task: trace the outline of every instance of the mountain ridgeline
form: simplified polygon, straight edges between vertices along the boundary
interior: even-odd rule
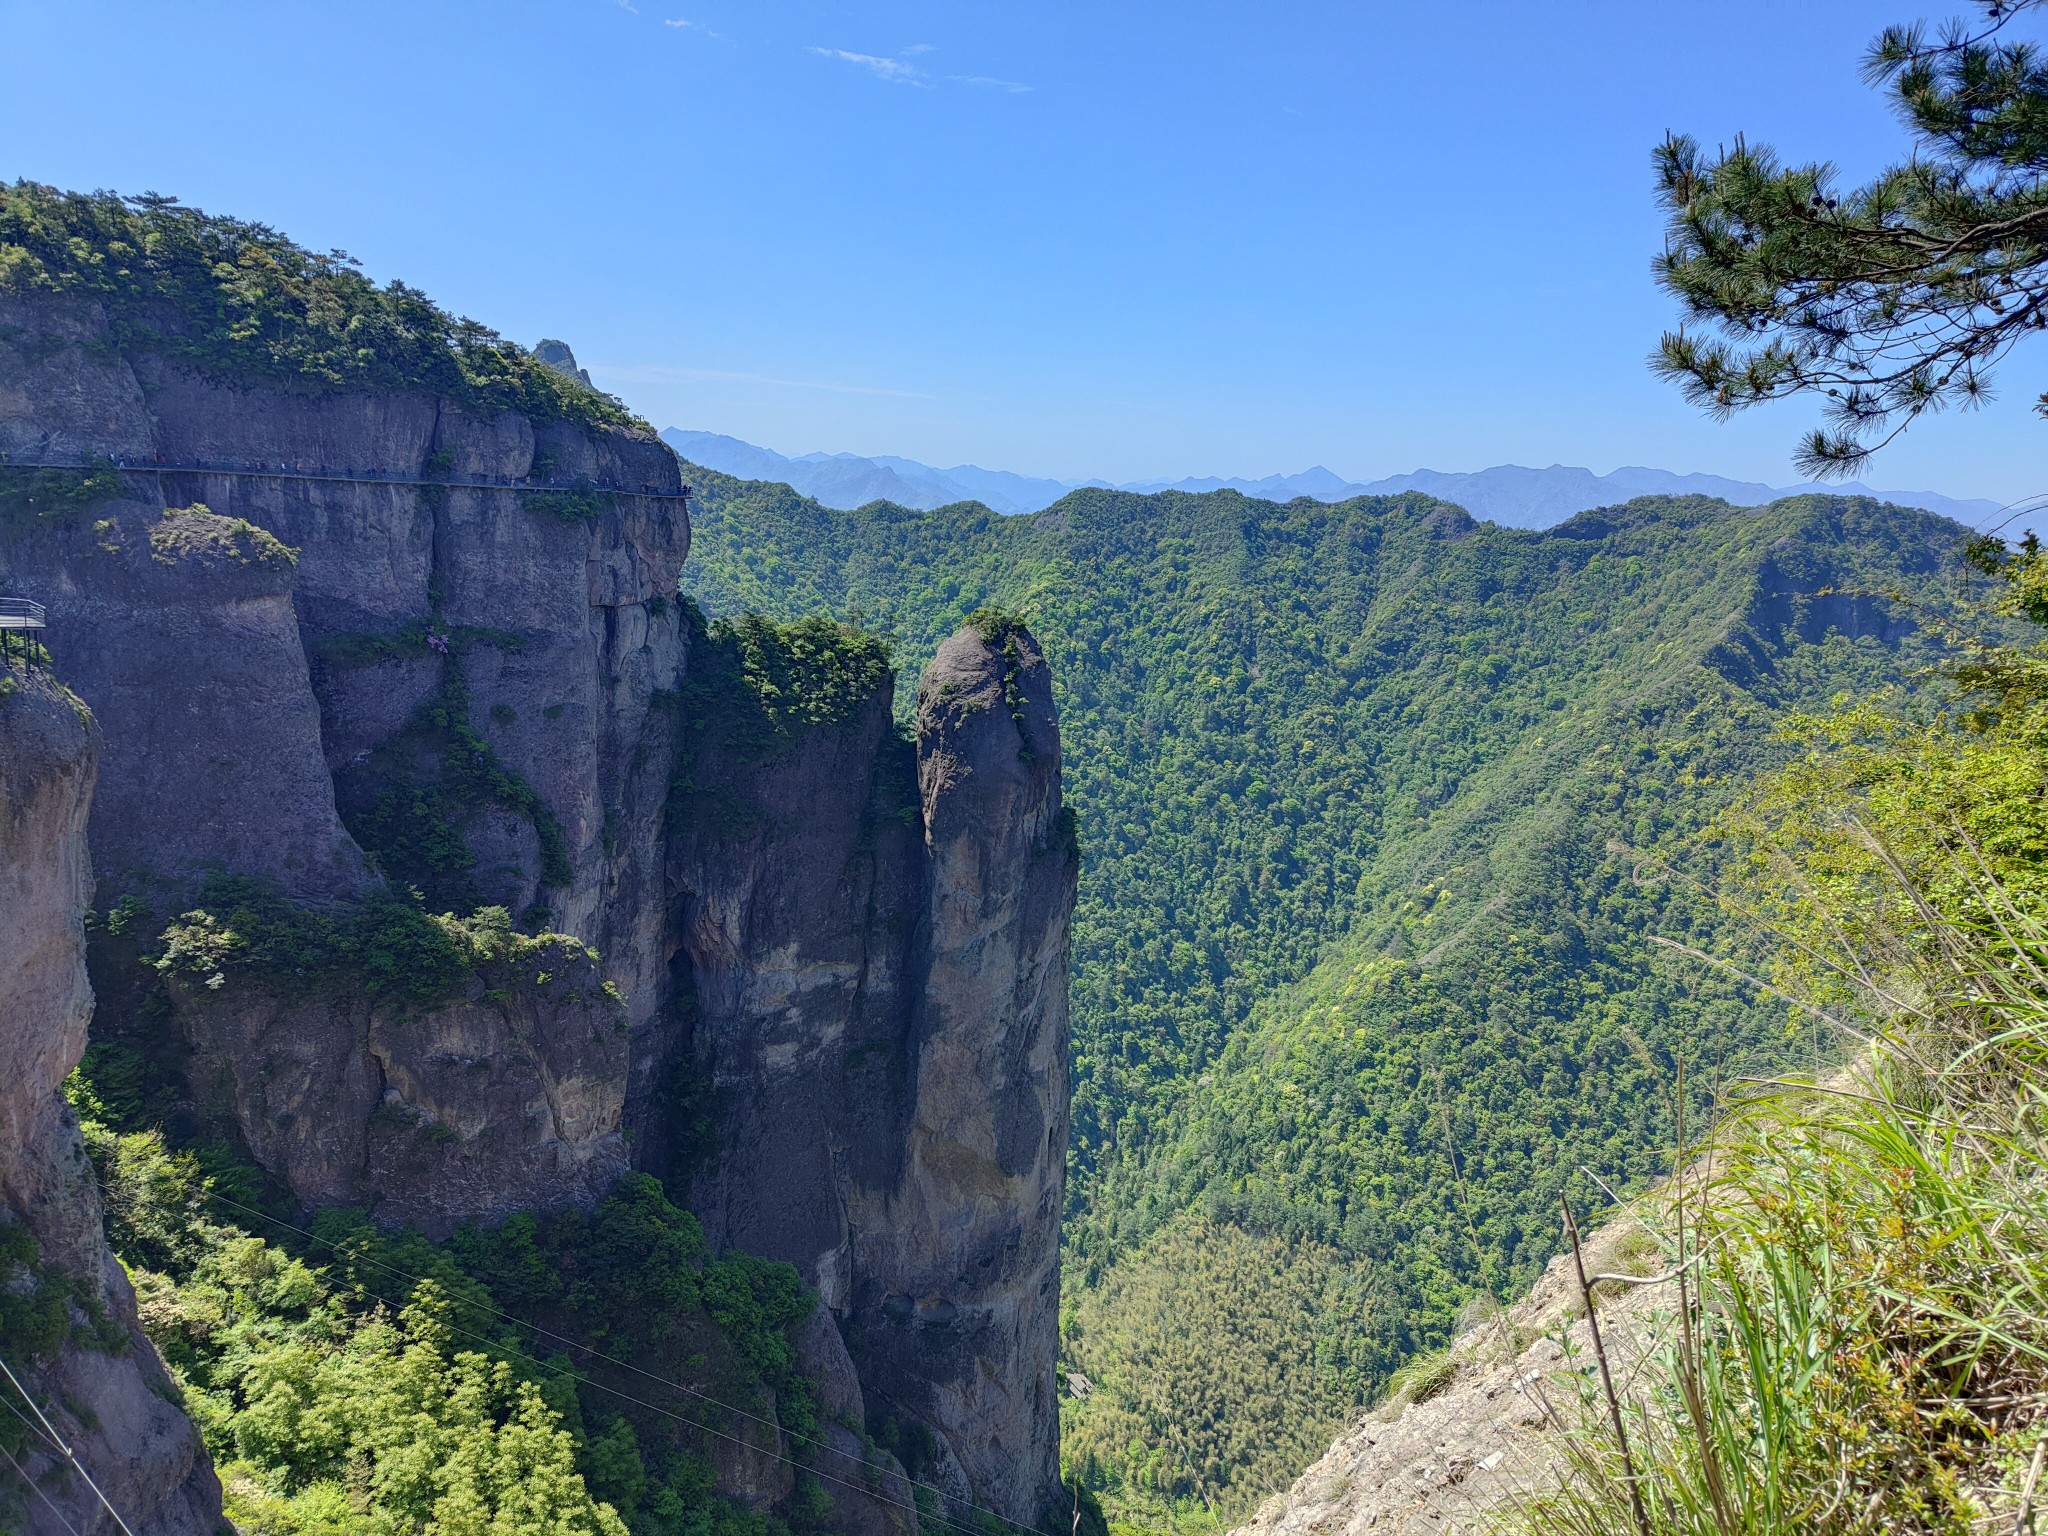
[[[1078,491],[1031,518],[969,509],[832,511],[787,490],[695,470],[696,542],[683,584],[710,613],[841,613],[882,628],[913,658],[986,602],[1027,616],[1052,665],[1083,858],[1074,937],[1075,1100],[1064,1330],[1068,1461],[1125,1512],[1241,1508],[1297,1473],[1405,1358],[1442,1340],[1471,1296],[1518,1292],[1554,1251],[1559,1190],[1585,1207],[1654,1176],[1670,1136],[1665,1088],[1681,1056],[1702,1080],[1786,1058],[1783,1013],[1736,982],[1651,945],[1651,935],[1711,946],[1724,919],[1663,861],[1710,873],[1714,815],[1784,751],[1772,729],[1787,714],[1913,677],[1922,635],[1887,592],[1943,603],[1964,529],[1942,518],[1865,499],[1805,496],[1750,510],[1700,498],[1643,500],[1579,515],[1543,534],[1498,528],[1423,495],[1279,504],[1238,496]]]
[[[878,500],[925,510],[973,500],[1003,514],[1042,510],[1077,488],[1111,488],[1142,493],[1229,491],[1281,503],[1302,497],[1329,502],[1418,491],[1462,506],[1478,518],[1510,527],[1547,528],[1577,513],[1645,496],[1709,496],[1740,506],[1756,506],[1829,487],[1816,484],[1784,489],[1712,475],[1627,466],[1600,476],[1579,467],[1555,465],[1540,469],[1505,464],[1476,472],[1415,471],[1368,482],[1349,482],[1323,467],[1256,478],[1189,477],[1130,482],[1112,487],[1106,480],[1062,481],[964,465],[943,469],[895,456],[811,453],[790,457],[720,434],[667,428],[660,434],[684,459],[738,478],[782,482],[831,508],[852,510]],[[2007,508],[1986,499],[1961,499],[1928,492],[1875,492],[1853,482],[1839,490],[1929,510],[1979,527],[2001,519]]]

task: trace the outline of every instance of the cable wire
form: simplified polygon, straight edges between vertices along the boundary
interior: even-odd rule
[[[125,1536],[135,1536],[119,1512],[78,1460],[74,1452],[62,1439],[4,1359],[0,1359],[0,1370],[33,1412],[45,1435],[93,1493]],[[10,1401],[7,1406],[19,1417],[23,1417]]]
[[[725,1402],[706,1393],[590,1348],[586,1343],[525,1320],[492,1304],[482,1304],[479,1309],[596,1360],[619,1368],[798,1441],[835,1454],[866,1469],[874,1466],[816,1436],[797,1433],[773,1420]],[[451,1322],[451,1331],[574,1380],[584,1380],[615,1397],[753,1451],[767,1455],[886,1504],[910,1511],[922,1523],[928,1518],[914,1505],[886,1497],[878,1491],[805,1465],[799,1461],[638,1398],[595,1379],[583,1376]],[[208,1188],[206,1197],[312,1241],[342,1256],[342,1245]],[[1043,1532],[970,1502],[957,1500],[943,1490],[909,1477],[906,1471],[904,1481],[950,1503],[958,1503],[1028,1536],[1047,1536]],[[349,1260],[417,1284],[430,1279],[364,1255],[345,1254]],[[928,1517],[966,1536],[983,1536],[981,1530],[940,1515]],[[359,1295],[376,1303],[383,1300],[358,1282],[335,1277]]]
[[[60,1523],[71,1536],[80,1536],[76,1529],[44,1489],[36,1482],[10,1453],[0,1447],[0,1453],[14,1469],[26,1485],[36,1493],[51,1510]],[[14,1410],[25,1424],[29,1423],[25,1416],[21,1416],[18,1410]],[[7,1405],[12,1409],[12,1403]]]

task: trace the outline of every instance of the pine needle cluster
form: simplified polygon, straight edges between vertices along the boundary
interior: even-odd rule
[[[1861,186],[1843,187],[1830,163],[1784,164],[1770,148],[1743,140],[1709,157],[1691,136],[1673,134],[1655,152],[1659,197],[1669,217],[1665,247],[1655,274],[1697,327],[1666,334],[1651,366],[1716,416],[1802,392],[1825,396],[1828,425],[1810,432],[1795,456],[1801,471],[1819,476],[1848,475],[1924,413],[1988,400],[1992,369],[2017,343],[2048,325],[2048,65],[2035,45],[2010,29],[2041,0],[1979,0],[1976,24],[1954,23],[1936,35],[1917,25],[1888,28],[1865,55],[1865,78],[1886,88],[1913,141],[1913,153]]]

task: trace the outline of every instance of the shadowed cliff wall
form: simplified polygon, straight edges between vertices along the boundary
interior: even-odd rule
[[[65,515],[0,527],[0,576],[49,605],[52,646],[106,728],[106,761],[90,830],[103,908],[132,897],[149,915],[127,938],[95,940],[103,1026],[151,1046],[177,1071],[190,1124],[238,1143],[310,1205],[347,1202],[428,1231],[594,1197],[632,1164],[664,1174],[718,1244],[795,1262],[831,1308],[866,1390],[841,1396],[870,1427],[912,1423],[913,1474],[1017,1519],[1035,1520],[1056,1482],[1056,1274],[1067,1115],[1065,973],[1075,859],[1059,800],[1058,741],[1044,662],[1023,630],[961,634],[935,662],[912,742],[893,727],[886,676],[846,718],[781,732],[765,751],[734,754],[692,738],[683,699],[705,634],[673,599],[690,532],[680,500],[177,469],[120,472],[118,492]],[[18,460],[110,455],[132,464],[238,464],[415,478],[485,476],[680,490],[676,460],[633,430],[472,415],[433,395],[225,385],[155,355],[121,353],[90,303],[0,300],[0,448]],[[499,906],[553,949],[476,965],[429,996],[365,975],[193,962],[166,975],[140,961],[222,877],[248,880],[335,926],[418,889],[430,913]]]
[[[0,944],[0,1228],[5,1247],[0,1273],[20,1316],[51,1301],[54,1329],[28,1328],[5,1339],[4,1356],[97,1484],[134,1530],[162,1536],[212,1536],[219,1524],[220,1491],[195,1429],[175,1405],[176,1390],[137,1324],[133,1291],[105,1242],[98,1189],[62,1085],[84,1050],[91,1006],[82,923],[91,887],[85,830],[97,766],[98,735],[75,699],[45,675],[25,678],[18,668],[0,672],[0,904],[6,940]],[[10,1471],[0,1496],[0,1526],[37,1533],[114,1531],[102,1504],[42,1438],[24,1429],[1,1440],[40,1493],[22,1488]]]

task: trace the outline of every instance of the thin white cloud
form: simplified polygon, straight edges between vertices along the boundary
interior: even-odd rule
[[[926,393],[832,381],[788,379],[751,373],[677,367],[657,364],[621,365],[592,362],[587,365],[594,376],[622,383],[665,384],[708,382],[740,383],[851,394],[913,399],[934,399]]]
[[[687,30],[708,38],[725,40],[727,35],[711,29],[702,23],[683,18],[665,19],[663,24],[667,27],[680,30]]]
[[[1033,91],[1034,87],[1028,84],[992,77],[978,76],[950,75],[946,77],[949,81],[983,88],[995,89],[1010,93],[1025,93]]]
[[[878,56],[840,49],[812,46],[807,50],[819,56],[836,59],[867,69],[878,77],[892,83],[917,85],[923,83],[922,71],[903,58]]]

